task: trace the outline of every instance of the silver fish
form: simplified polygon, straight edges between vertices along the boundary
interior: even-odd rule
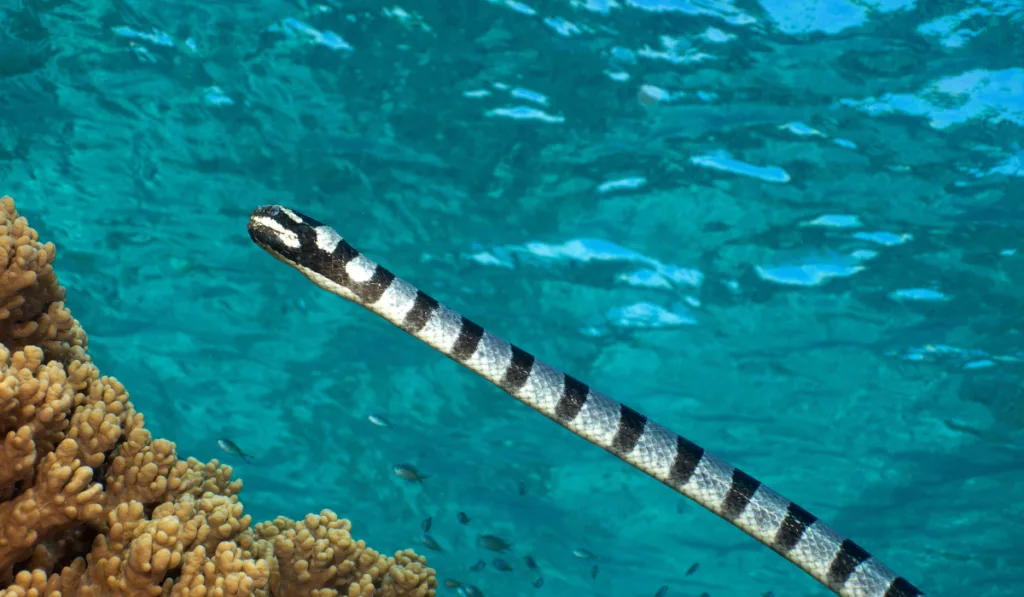
[[[431,550],[442,552],[444,551],[441,547],[439,543],[428,533],[424,533],[421,538],[421,543]]]
[[[539,577],[535,580],[534,580],[532,584],[535,588],[539,588],[543,586],[544,582],[544,581],[543,577]]]
[[[428,517],[421,522],[421,527],[424,533],[428,533],[432,526],[432,517]]]
[[[459,523],[464,524],[468,524],[471,520],[469,516],[463,512],[459,511],[457,515],[457,519]]]
[[[454,579],[446,579],[444,582],[445,586],[449,588],[456,588],[462,585],[461,584],[460,582]]]
[[[699,563],[695,562],[689,568],[684,575],[685,578],[685,576],[689,576],[695,573],[699,568]]]
[[[480,560],[477,562],[472,566],[470,568],[471,571],[479,571],[485,568],[486,566],[486,562],[482,560]]]
[[[592,579],[596,579],[597,575],[598,575],[599,569],[597,565],[594,565],[591,570],[591,577]]]
[[[222,450],[234,456],[240,457],[243,461],[247,463],[251,461],[251,457],[245,453],[232,441],[228,439],[218,439],[217,444]]]
[[[667,585],[662,585],[657,591],[654,596],[655,597],[664,597],[667,595],[669,588]]]
[[[478,588],[472,585],[460,585],[456,590],[460,597],[484,597],[484,593]]]
[[[596,556],[593,553],[583,548],[574,549],[572,553],[577,557],[584,559],[592,559]]]
[[[527,567],[534,570],[538,569],[538,566],[535,560],[531,556],[528,555],[524,556],[524,561]]]
[[[479,546],[493,551],[502,552],[511,547],[511,543],[506,542],[504,539],[493,535],[482,535],[478,537],[478,544]]]
[[[390,427],[391,424],[389,420],[382,416],[377,414],[370,414],[367,419],[373,424],[380,427]]]
[[[418,472],[415,466],[408,464],[397,464],[392,467],[393,473],[400,478],[407,481],[422,483],[425,479],[429,478],[429,475],[424,475]]]

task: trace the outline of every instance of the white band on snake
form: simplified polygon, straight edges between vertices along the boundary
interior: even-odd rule
[[[298,270],[320,287],[372,311],[472,371],[583,439],[608,451],[723,518],[777,552],[837,594],[847,597],[916,597],[924,594],[851,540],[843,538],[811,514],[742,471],[717,458],[695,444],[539,360],[523,350],[491,334],[359,253],[331,228],[311,218],[281,206],[263,206],[253,212],[247,228],[253,241],[273,256]]]

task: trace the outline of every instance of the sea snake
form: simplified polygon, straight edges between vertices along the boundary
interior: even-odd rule
[[[276,258],[292,266],[321,288],[370,310],[484,378],[507,393],[587,441],[611,453],[706,508],[783,556],[834,592],[845,597],[922,597],[922,592],[851,540],[846,540],[806,510],[688,440],[655,423],[642,414],[594,390],[582,382],[536,359],[533,355],[489,333],[358,252],[332,228],[293,210],[274,205],[256,208],[249,220],[248,231],[253,241]]]

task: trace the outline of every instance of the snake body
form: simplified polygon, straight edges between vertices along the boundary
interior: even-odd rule
[[[846,597],[916,597],[924,594],[854,542],[842,537],[813,515],[742,471],[706,452],[703,448],[543,362],[527,352],[485,331],[482,327],[450,309],[358,252],[330,227],[297,212],[280,206],[263,206],[253,212],[247,228],[253,241],[273,256],[296,269],[324,290],[363,306],[496,385],[510,395],[584,439],[608,451],[729,522],[777,552],[837,594]]]

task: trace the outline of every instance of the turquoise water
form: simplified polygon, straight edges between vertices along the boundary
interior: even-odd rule
[[[490,597],[529,595],[644,597],[667,585],[668,596],[825,595],[809,577],[729,525],[533,412],[376,317],[315,287],[250,243],[246,217],[260,203],[284,203],[331,224],[356,247],[470,318],[742,467],[848,535],[931,595],[1016,596],[1024,584],[1024,246],[1024,3],[1009,2],[639,0],[375,2],[0,2],[0,194],[11,194],[44,237],[60,245],[57,268],[101,370],[123,380],[154,433],[177,442],[180,453],[235,464],[248,510],[257,520],[330,508],[353,520],[356,534],[384,552],[415,545],[444,578],[472,583]],[[474,542],[484,532],[512,541],[511,572],[496,571]],[[430,477],[421,487],[393,476],[391,466],[408,462]],[[418,545],[421,520],[429,515],[443,554]],[[254,457],[245,464],[216,447],[227,436]],[[535,557],[546,583],[538,590],[521,557]],[[371,413],[392,421],[387,429],[368,422]],[[577,547],[596,554],[590,561],[571,555]]]

